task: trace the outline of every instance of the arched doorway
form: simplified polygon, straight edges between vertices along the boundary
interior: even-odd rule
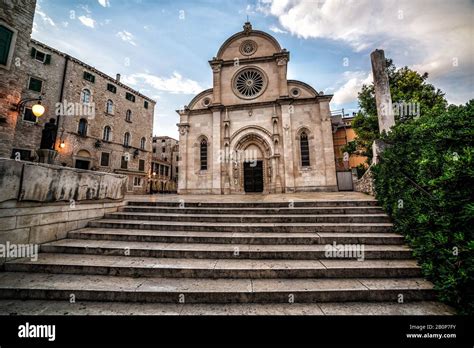
[[[238,193],[268,193],[272,192],[272,171],[271,164],[272,151],[270,145],[266,140],[265,134],[261,135],[256,133],[260,130],[252,131],[247,129],[242,137],[235,137],[231,143],[232,151],[230,169],[230,182],[231,192]]]
[[[261,150],[258,146],[252,143],[244,149],[243,173],[244,189],[245,193],[259,192],[263,192],[264,188],[264,183],[263,164],[264,158],[263,154]]]

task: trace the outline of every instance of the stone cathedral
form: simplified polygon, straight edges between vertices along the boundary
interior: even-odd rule
[[[179,111],[179,169],[178,194],[195,194],[278,193],[308,191],[337,191],[337,186],[329,103],[332,97],[316,90],[304,82],[287,79],[287,65],[289,61],[289,52],[281,47],[274,37],[264,32],[252,29],[251,23],[246,22],[242,30],[227,39],[210,62],[213,76],[213,87],[196,95],[186,107]]]

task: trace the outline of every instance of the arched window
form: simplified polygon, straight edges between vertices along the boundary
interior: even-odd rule
[[[140,147],[143,151],[145,148],[146,141],[145,137],[142,137],[140,143]]]
[[[113,114],[114,110],[114,105],[112,100],[108,100],[106,106],[106,112],[109,114]]]
[[[127,122],[131,122],[132,113],[131,110],[127,110],[126,113],[126,118],[125,118]]]
[[[305,131],[300,134],[300,145],[301,161],[301,165],[304,166],[310,166],[309,148],[308,137]]]
[[[84,103],[90,103],[91,98],[91,94],[90,90],[86,89],[83,89],[81,93],[81,102]]]
[[[124,141],[123,145],[127,147],[130,146],[130,133],[126,132],[124,135]]]
[[[105,126],[104,128],[103,135],[103,140],[106,141],[110,141],[111,129],[109,126]]]
[[[200,145],[200,169],[203,170],[207,170],[207,148],[208,146],[207,141],[206,139],[202,139]]]
[[[87,134],[87,120],[83,118],[81,119],[80,119],[78,127],[78,134],[81,136],[86,136]]]

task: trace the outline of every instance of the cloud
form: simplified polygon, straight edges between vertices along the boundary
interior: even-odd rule
[[[124,31],[119,32],[115,35],[124,41],[129,43],[134,46],[136,46],[136,43],[132,40],[134,40],[134,36],[131,33],[124,30]]]
[[[344,72],[341,80],[345,81],[342,86],[341,86],[334,92],[334,96],[331,102],[337,105],[353,102],[357,100],[358,92],[360,92],[362,85],[365,84],[367,85],[371,83],[373,79],[372,77],[372,73],[368,73],[363,71],[356,71],[354,72]]]
[[[321,0],[317,1],[291,0],[281,0],[267,1],[259,1],[259,11],[277,18],[281,27],[293,35],[304,39],[317,38],[330,39],[345,42],[356,52],[369,49],[383,48],[390,52],[392,58],[402,57],[404,52],[415,62],[412,66],[422,72],[428,71],[433,78],[453,71],[453,57],[464,64],[465,73],[472,74],[474,63],[472,57],[472,0],[455,0],[451,1],[433,0],[405,0],[391,1],[369,0]]]
[[[273,26],[270,26],[269,30],[275,33],[279,33],[284,34],[288,33],[288,32],[281,29],[277,27],[272,25]]]
[[[103,7],[110,7],[110,1],[108,0],[98,0],[99,4]]]
[[[123,80],[125,84],[129,84],[133,86],[146,86],[146,88],[151,88],[157,91],[163,91],[175,94],[196,94],[202,91],[204,88],[199,85],[199,83],[190,79],[184,78],[178,72],[174,72],[171,77],[161,77],[145,73],[138,73],[127,76],[125,76]]]
[[[41,6],[37,3],[35,11],[36,14],[39,15],[43,22],[55,27],[56,25],[52,18],[47,15],[41,8]]]
[[[90,17],[83,16],[79,16],[78,18],[80,22],[84,25],[88,27],[93,28],[95,27],[95,20]]]

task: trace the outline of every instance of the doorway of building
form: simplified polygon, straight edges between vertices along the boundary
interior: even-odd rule
[[[82,160],[78,160],[78,158],[75,162],[75,168],[81,169],[85,169],[87,170],[89,169],[90,161]]]
[[[263,192],[263,161],[254,161],[250,162],[244,162],[244,188],[245,192]]]

